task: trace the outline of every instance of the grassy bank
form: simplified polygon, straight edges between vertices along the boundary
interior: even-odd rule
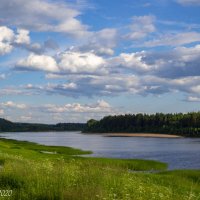
[[[0,197],[5,199],[50,200],[62,199],[77,200],[99,199],[114,200],[120,199],[147,200],[151,199],[188,200],[195,200],[200,199],[200,171],[196,170],[182,170],[169,172],[165,171],[157,173],[147,173],[143,172],[135,173],[134,169],[139,171],[152,170],[166,170],[166,164],[154,161],[134,160],[126,160],[102,158],[89,158],[74,156],[75,155],[85,154],[91,152],[65,147],[51,147],[25,142],[20,142],[12,140],[0,139],[0,190],[13,190],[12,197]]]

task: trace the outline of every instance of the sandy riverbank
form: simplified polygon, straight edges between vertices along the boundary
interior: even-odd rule
[[[180,138],[183,136],[169,134],[165,134],[149,133],[106,133],[108,134],[104,134],[104,136],[109,137],[144,137],[159,138]]]

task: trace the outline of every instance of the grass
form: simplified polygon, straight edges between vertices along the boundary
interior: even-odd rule
[[[65,147],[56,147],[40,145],[28,142],[21,142],[12,140],[0,139],[0,190],[13,190],[12,197],[0,197],[0,199],[43,200],[100,200],[154,200],[196,200],[200,199],[200,170],[186,170],[166,171],[167,165],[156,161],[132,160],[128,159],[122,160],[118,159],[98,158],[88,158],[76,156],[92,152]],[[152,173],[140,172],[147,170],[161,170],[160,172]],[[53,154],[45,153],[45,152],[57,152]],[[141,171],[137,173],[133,170]]]

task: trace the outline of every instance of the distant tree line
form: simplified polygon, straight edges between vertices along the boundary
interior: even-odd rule
[[[192,112],[185,114],[181,113],[171,114],[155,113],[157,114],[132,114],[113,116],[107,116],[100,120],[99,121],[92,119],[87,122],[84,132],[106,133],[113,133],[111,132],[120,133],[124,132],[129,133],[137,133],[141,132],[146,133],[163,133],[178,134],[188,136],[200,136],[200,112]]]
[[[0,132],[31,132],[48,131],[82,131],[85,127],[86,124],[82,123],[59,123],[55,125],[49,124],[43,124],[25,123],[16,123],[0,118]]]

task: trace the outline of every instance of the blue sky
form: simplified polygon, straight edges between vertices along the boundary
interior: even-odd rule
[[[136,1],[130,0],[59,0],[55,1],[49,0],[37,0],[33,1],[19,0],[1,0],[0,9],[0,117],[15,121],[51,123],[64,122],[85,122],[91,118],[99,119],[106,115],[110,115],[131,113],[182,112],[199,111],[200,107],[200,16],[199,12],[200,4],[199,0],[140,0]]]

